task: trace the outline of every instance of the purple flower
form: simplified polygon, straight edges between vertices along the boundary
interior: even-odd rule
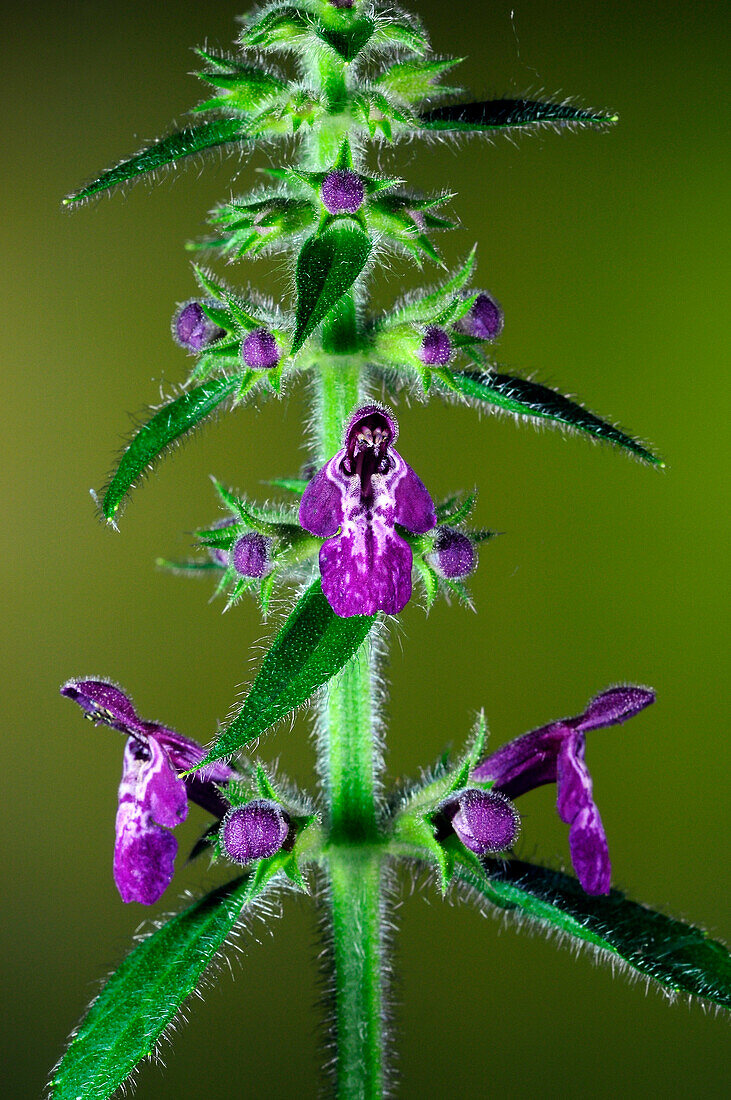
[[[361,179],[358,174],[348,169],[338,169],[330,172],[325,176],[321,188],[322,202],[329,213],[334,215],[345,214],[355,214],[360,208],[364,200],[364,187]]]
[[[255,532],[250,532],[241,536],[234,545],[231,557],[231,563],[236,571],[242,576],[254,578],[262,578],[272,570],[271,551],[273,543],[272,539]]]
[[[589,730],[622,723],[655,701],[653,689],[631,685],[611,688],[593,698],[584,712],[576,717],[558,720],[526,734],[503,746],[489,756],[474,770],[473,777],[480,781],[494,780],[495,788],[511,798],[547,783],[557,782],[557,807],[560,818],[570,826],[569,839],[572,862],[582,887],[591,895],[607,894],[610,890],[611,868],[606,837],[599,813],[593,799],[592,782],[584,760],[585,734]]]
[[[344,447],[311,479],[302,498],[299,514],[301,527],[326,540],[320,550],[319,558],[323,592],[334,611],[341,617],[373,614],[380,609],[391,615],[400,612],[411,597],[412,548],[395,530],[396,522],[414,533],[426,533],[437,524],[432,498],[419,478],[393,447],[398,435],[398,424],[389,410],[374,404],[357,409],[346,429]]]
[[[220,830],[221,842],[226,853],[232,861],[241,864],[246,864],[254,860],[272,856],[282,848],[287,840],[290,829],[290,818],[277,802],[261,799],[230,809],[224,819]]]
[[[463,533],[453,528],[444,526],[439,528],[435,539],[434,548],[428,555],[428,560],[440,575],[449,579],[457,579],[467,577],[475,568],[475,552],[471,540]]]
[[[249,333],[244,340],[242,348],[242,356],[244,365],[254,369],[269,369],[277,366],[280,357],[275,338],[267,329],[262,328]]]
[[[446,331],[436,326],[431,326],[426,329],[419,352],[420,359],[426,366],[447,365],[451,356],[451,341]]]
[[[174,316],[172,326],[173,337],[178,344],[192,353],[198,353],[210,344],[225,335],[225,331],[208,318],[203,309],[203,305],[216,305],[213,301],[202,303],[195,298],[182,305]]]
[[[479,855],[495,854],[513,846],[520,832],[520,818],[512,802],[500,791],[471,788],[456,793],[438,810],[449,822],[453,831],[467,848]]]
[[[205,750],[198,744],[163,726],[140,719],[128,697],[116,686],[105,680],[69,680],[61,689],[61,694],[76,701],[92,721],[105,724],[126,734],[128,738],[124,754],[123,774],[119,789],[114,860],[114,878],[123,901],[151,905],[159,899],[171,881],[178,842],[168,830],[186,819],[190,799],[220,819],[226,813],[227,805],[216,785],[234,778],[236,773],[223,763],[215,763],[184,779],[178,777],[178,771],[192,768],[205,757]]]
[[[462,323],[462,327],[471,335],[477,338],[490,341],[494,340],[501,334],[504,324],[504,315],[501,307],[492,297],[485,292],[481,292],[476,299]]]

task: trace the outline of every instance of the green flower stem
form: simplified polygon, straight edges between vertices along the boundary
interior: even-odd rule
[[[369,1100],[383,1095],[384,1036],[383,1031],[383,902],[381,894],[382,857],[378,843],[376,796],[380,785],[382,762],[375,735],[377,713],[373,689],[375,654],[366,642],[340,675],[330,685],[319,714],[318,767],[326,799],[328,840],[323,869],[327,875],[335,1018],[337,1095],[348,1100]],[[342,364],[321,366],[317,371],[318,462],[326,462],[341,447],[344,422],[362,400],[360,367],[343,358]],[[342,315],[325,321],[322,341],[334,345],[342,329]]]
[[[329,894],[332,946],[335,968],[335,1039],[337,1046],[336,1080],[338,1097],[342,1100],[373,1100],[383,1095],[384,1017],[383,990],[383,936],[381,906],[382,855],[376,848],[350,846],[331,847],[328,853]]]

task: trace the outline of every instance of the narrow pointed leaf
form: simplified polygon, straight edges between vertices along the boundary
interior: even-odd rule
[[[104,173],[91,183],[63,199],[65,205],[74,204],[128,181],[173,164],[182,158],[242,139],[242,123],[240,119],[221,118],[198,125],[186,127],[152,143],[137,154]]]
[[[644,445],[614,426],[585,409],[581,405],[541,384],[510,375],[493,372],[470,371],[458,372],[450,372],[450,377],[440,376],[448,386],[477,403],[481,402],[493,405],[519,416],[551,421],[572,429],[612,443],[653,465],[663,467],[664,463]]]
[[[480,102],[456,104],[437,107],[422,114],[417,122],[422,129],[455,132],[481,132],[529,127],[572,125],[595,125],[616,122],[616,115],[607,112],[582,109],[569,104],[535,100],[507,98]]]
[[[484,860],[480,869],[474,861],[457,856],[456,874],[472,890],[504,908],[514,909],[546,928],[572,937],[575,942],[599,949],[622,961],[630,971],[654,980],[668,993],[694,996],[724,1007],[731,1007],[731,957],[725,945],[711,939],[700,929],[627,899],[621,891],[613,890],[609,895],[596,897],[586,894],[576,879],[560,872],[517,860],[503,862]]]
[[[364,641],[376,619],[376,615],[341,618],[334,613],[324,596],[318,578],[305,592],[284,624],[268,652],[239,713],[218,738],[200,767],[238,751],[307,701],[315,691],[342,670]]]
[[[321,234],[310,237],[304,244],[298,257],[296,279],[297,291],[296,325],[291,354],[296,354],[317,326],[351,288],[363,270],[370,255],[371,243],[369,236],[357,225],[348,221],[335,223]]]
[[[129,490],[137,483],[148,467],[179,439],[194,428],[207,417],[228,397],[237,390],[241,379],[236,376],[228,378],[216,378],[187,391],[161,408],[135,434],[125,451],[104,493],[101,507],[104,518],[112,521]]]
[[[53,1074],[49,1088],[51,1100],[76,1100],[81,1097],[109,1098],[119,1088],[141,1060],[152,1054],[163,1032],[170,1025],[235,926],[243,908],[258,892],[250,875],[245,875],[210,893],[171,919],[137,944],[94,1001]]]

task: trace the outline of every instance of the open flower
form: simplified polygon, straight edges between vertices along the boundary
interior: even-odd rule
[[[593,799],[592,782],[584,760],[585,734],[589,730],[618,724],[635,715],[655,700],[653,689],[632,685],[610,688],[593,698],[583,713],[575,717],[558,720],[511,741],[486,758],[473,772],[473,779],[480,781],[494,780],[494,789],[501,791],[511,799],[546,783],[557,782],[557,807],[560,818],[570,826],[569,839],[572,862],[583,889],[591,895],[608,894],[610,889],[611,868],[606,837],[600,815]]]
[[[391,615],[400,612],[411,597],[412,547],[395,531],[395,522],[415,533],[425,533],[437,525],[434,504],[424,484],[393,447],[398,435],[398,424],[390,411],[376,404],[357,409],[347,427],[343,448],[312,478],[303,495],[299,512],[300,525],[311,533],[326,539],[319,552],[323,592],[334,611],[341,617],[373,614],[380,609]]]
[[[105,680],[69,680],[61,689],[61,694],[76,701],[92,721],[105,724],[128,735],[119,790],[114,861],[114,878],[123,901],[151,905],[159,899],[172,879],[177,842],[169,830],[186,819],[190,799],[220,819],[229,807],[216,786],[235,777],[236,773],[225,764],[214,763],[184,779],[178,778],[178,772],[193,767],[205,757],[205,750],[198,744],[163,726],[140,719],[128,697],[116,686]]]

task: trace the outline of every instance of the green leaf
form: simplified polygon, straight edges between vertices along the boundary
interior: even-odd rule
[[[298,257],[296,277],[297,289],[296,325],[291,354],[296,354],[317,326],[351,288],[363,270],[371,252],[371,238],[357,225],[350,221],[338,221],[320,234],[310,237],[304,244]]]
[[[440,371],[434,372],[446,386],[477,402],[485,402],[520,416],[551,421],[562,424],[568,428],[608,441],[634,454],[644,461],[662,468],[665,463],[641,443],[571,400],[543,385],[507,374],[477,371],[451,372],[447,375]]]
[[[104,493],[101,508],[103,515],[107,520],[112,521],[125,497],[151,464],[155,462],[171,445],[194,428],[239,387],[240,377],[214,379],[192,389],[162,407],[140,429],[134,436],[125,451]]]
[[[481,132],[526,127],[605,124],[617,121],[617,116],[606,112],[581,109],[568,104],[525,99],[498,99],[489,101],[449,105],[435,108],[422,114],[417,123],[422,129],[455,132]]]
[[[375,85],[380,88],[413,102],[438,93],[454,92],[453,89],[440,88],[435,82],[450,69],[461,63],[464,59],[439,59],[430,61],[418,60],[410,60],[393,64],[374,81]]]
[[[376,619],[376,615],[342,618],[336,615],[325,598],[318,578],[305,592],[287,619],[268,652],[239,713],[217,739],[213,747],[199,767],[235,753],[307,701],[315,691],[342,670],[364,641]]]
[[[119,1088],[141,1060],[151,1055],[164,1031],[168,1028],[237,923],[243,907],[259,893],[265,882],[254,883],[252,875],[245,875],[211,892],[146,937],[133,949],[93,1003],[53,1075],[49,1089],[51,1100],[76,1100],[83,1097],[108,1098]]]
[[[516,909],[547,929],[570,935],[576,941],[606,952],[624,962],[628,969],[653,980],[671,994],[685,993],[724,1007],[731,1007],[731,958],[724,944],[709,938],[702,930],[627,899],[620,891],[612,890],[609,895],[596,897],[586,894],[576,879],[560,872],[517,860],[503,862],[484,860],[482,873],[469,861],[457,857],[456,875],[476,893],[505,908]]]
[[[64,199],[64,205],[74,204],[117,185],[175,163],[179,159],[222,145],[242,140],[241,120],[221,118],[194,126],[186,127],[146,146],[141,152],[104,173],[91,183]]]

